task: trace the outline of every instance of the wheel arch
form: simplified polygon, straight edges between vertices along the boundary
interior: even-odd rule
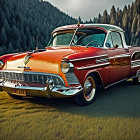
[[[85,75],[84,82],[89,75],[93,76],[91,75],[96,75],[94,76],[98,79],[97,80],[99,87],[103,88],[104,90],[104,86],[100,73],[97,71],[91,71],[89,72]]]

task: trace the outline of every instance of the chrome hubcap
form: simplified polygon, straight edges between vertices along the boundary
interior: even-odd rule
[[[91,101],[93,98],[95,94],[96,89],[95,86],[95,82],[93,78],[92,77],[88,77],[86,81],[85,80],[84,89],[84,96],[87,101]]]

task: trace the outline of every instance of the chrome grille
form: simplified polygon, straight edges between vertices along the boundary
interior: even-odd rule
[[[64,85],[64,83],[61,77],[57,75],[53,74],[44,73],[32,72],[25,72],[9,71],[0,71],[0,79],[8,81],[13,81],[24,82],[39,83],[46,83],[46,81],[52,80],[55,86],[56,85]]]
[[[79,84],[79,80],[77,78],[74,73],[68,73],[66,74],[66,78],[67,80],[69,85],[75,84]]]

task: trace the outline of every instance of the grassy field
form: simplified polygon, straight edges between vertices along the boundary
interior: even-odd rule
[[[75,105],[71,99],[51,99],[25,98],[22,100],[16,100],[12,99],[4,92],[0,92],[0,140],[61,140],[59,139],[66,140],[140,140],[140,86],[133,85],[130,83],[122,83],[109,89],[103,94],[99,95],[96,101],[92,104],[88,106],[80,107]]]

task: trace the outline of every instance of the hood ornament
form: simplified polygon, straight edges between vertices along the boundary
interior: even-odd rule
[[[33,56],[29,55],[33,53],[29,53],[25,56],[24,61],[25,66],[29,61],[29,59]]]

